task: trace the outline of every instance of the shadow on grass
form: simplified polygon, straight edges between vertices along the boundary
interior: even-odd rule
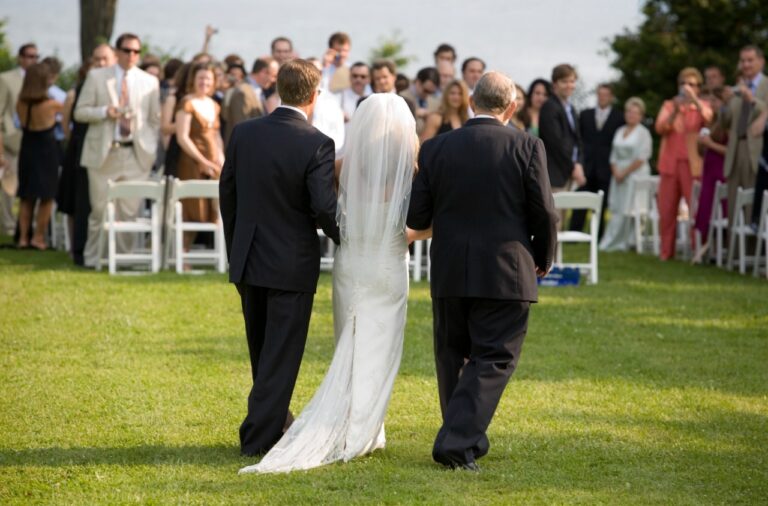
[[[165,465],[170,464],[215,466],[224,465],[231,466],[240,456],[238,446],[219,445],[203,446],[188,446],[143,445],[131,447],[85,447],[63,448],[57,447],[14,450],[10,449],[0,450],[0,467],[31,466],[63,467],[68,466],[104,465]]]

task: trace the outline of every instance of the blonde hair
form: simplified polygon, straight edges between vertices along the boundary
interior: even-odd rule
[[[631,97],[625,102],[624,109],[626,110],[630,107],[637,107],[644,116],[646,111],[646,107],[644,102],[641,98],[637,97]]]
[[[686,67],[679,72],[678,79],[678,83],[681,83],[685,79],[689,77],[694,77],[700,86],[703,82],[703,78],[701,72],[697,69],[693,67]]]

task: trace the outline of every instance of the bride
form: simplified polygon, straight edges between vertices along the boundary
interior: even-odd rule
[[[336,251],[333,275],[333,302],[336,349],[328,371],[321,385],[304,410],[280,440],[258,464],[242,468],[239,473],[273,473],[309,469],[340,460],[346,461],[385,446],[384,419],[402,353],[408,286],[406,219],[418,145],[414,119],[404,100],[395,94],[373,94],[361,103],[350,124],[339,184],[337,219],[341,234],[341,245]]]

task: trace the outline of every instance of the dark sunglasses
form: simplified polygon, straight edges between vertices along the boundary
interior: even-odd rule
[[[22,54],[23,59],[24,58],[31,59],[38,59],[40,55],[36,54]]]
[[[370,76],[366,75],[356,74],[351,74],[351,78],[354,79],[366,79]]]
[[[136,54],[136,55],[140,54],[140,49],[123,48],[119,48],[120,51],[127,54]]]

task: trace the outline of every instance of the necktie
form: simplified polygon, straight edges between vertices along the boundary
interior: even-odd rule
[[[122,113],[119,119],[119,132],[121,137],[125,138],[130,136],[131,132],[131,119],[129,111],[130,104],[127,79],[127,72],[123,77],[121,85],[120,102],[120,106],[122,110]]]
[[[737,135],[738,139],[745,139],[746,135],[750,116],[752,108],[752,104],[745,100],[742,96],[741,101],[741,107],[739,119],[737,125]],[[745,82],[745,86],[751,90],[752,90],[752,82],[750,81]]]

